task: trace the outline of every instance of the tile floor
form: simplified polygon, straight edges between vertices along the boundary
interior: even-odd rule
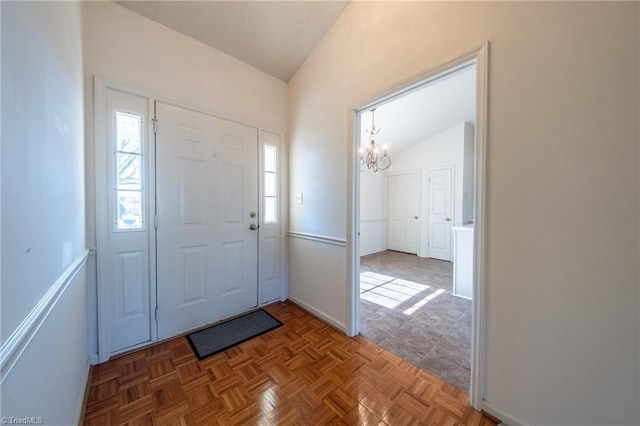
[[[362,257],[360,289],[361,297],[361,333],[364,337],[426,371],[439,377],[462,390],[468,392],[470,381],[471,315],[471,301],[452,295],[453,263],[449,262],[422,258],[410,254],[388,251]]]

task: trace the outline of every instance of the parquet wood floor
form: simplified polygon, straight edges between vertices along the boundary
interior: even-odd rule
[[[496,425],[494,421],[470,407],[467,394],[412,365],[361,337],[349,338],[289,302],[269,306],[264,309],[282,322],[283,326],[212,357],[198,361],[184,336],[113,359],[93,368],[85,414],[85,425],[336,425],[405,425],[414,424],[437,425]]]

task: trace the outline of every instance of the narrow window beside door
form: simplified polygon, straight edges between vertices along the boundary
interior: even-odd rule
[[[264,224],[276,224],[278,221],[277,196],[277,147],[275,146],[265,144],[264,147]]]
[[[121,231],[144,230],[143,209],[143,182],[142,121],[142,116],[126,112],[116,111],[115,118],[116,136],[114,153],[115,157],[115,200],[116,214],[115,229]]]

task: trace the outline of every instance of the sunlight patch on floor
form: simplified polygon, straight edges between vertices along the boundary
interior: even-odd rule
[[[427,296],[403,312],[406,315],[412,315],[415,311],[419,309],[427,303],[435,298],[441,294],[445,292],[445,290],[444,289],[440,289],[436,291]]]
[[[386,275],[370,272],[365,272],[360,274],[360,289],[361,299],[374,303],[387,308],[392,309],[428,290],[430,286]],[[429,294],[422,298],[404,312],[406,315],[410,315],[418,309],[444,292],[443,288]]]

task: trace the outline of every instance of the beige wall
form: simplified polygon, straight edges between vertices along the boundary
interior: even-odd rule
[[[487,336],[485,400],[514,419],[533,424],[638,424],[639,373],[639,135],[638,3],[394,3],[352,3],[290,82],[289,100],[291,196],[304,191],[304,205],[291,204],[291,230],[346,239],[348,195],[346,154],[352,143],[347,132],[348,107],[488,39],[491,44],[490,65],[487,203]],[[344,269],[327,280],[322,274],[311,274],[296,265],[307,265],[319,252],[318,263],[348,256],[344,247],[334,246],[332,255],[319,243],[307,243],[290,252],[290,294],[338,323],[346,322],[346,262],[337,265]],[[335,265],[316,263],[317,270],[335,270]]]

